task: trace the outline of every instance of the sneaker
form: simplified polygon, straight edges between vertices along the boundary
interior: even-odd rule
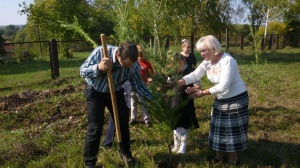
[[[130,167],[135,165],[136,161],[135,160],[132,156],[133,155],[125,154],[121,154],[121,156],[125,165],[125,167],[131,166]]]
[[[152,127],[152,123],[150,122],[145,122],[146,127],[149,127],[147,128]]]
[[[137,122],[135,119],[131,119],[129,122],[130,125],[134,125],[138,123]]]

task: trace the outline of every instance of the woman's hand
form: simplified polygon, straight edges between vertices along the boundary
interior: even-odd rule
[[[205,93],[204,95],[203,90],[201,90],[195,89],[195,92],[187,97],[190,99],[199,98],[205,96]]]

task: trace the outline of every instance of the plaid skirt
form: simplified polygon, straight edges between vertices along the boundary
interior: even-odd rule
[[[210,127],[208,143],[211,148],[217,151],[228,152],[234,152],[246,149],[247,147],[247,137],[249,116],[248,113],[248,95],[247,91],[231,98],[225,99],[215,99],[214,104],[212,108],[211,115]]]

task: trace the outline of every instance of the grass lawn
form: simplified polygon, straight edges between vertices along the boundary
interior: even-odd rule
[[[24,167],[28,168],[45,167],[63,167],[70,168],[84,167],[82,156],[87,121],[85,100],[83,92],[85,84],[83,79],[79,75],[79,67],[90,53],[76,53],[74,58],[59,61],[60,77],[52,80],[49,60],[39,60],[26,63],[14,64],[0,64],[0,167],[7,168],[13,168]],[[238,153],[241,160],[241,167],[250,168],[254,167],[283,168],[300,166],[300,100],[299,96],[300,88],[300,48],[293,48],[264,52],[261,57],[259,66],[254,64],[255,59],[249,50],[236,50],[232,47],[229,52],[237,59],[241,75],[247,86],[250,98],[249,110],[250,116],[248,139],[248,149]],[[169,153],[163,138],[156,133],[162,132],[161,125],[153,121],[153,127],[147,128],[142,124],[130,126],[131,136],[131,146],[133,154],[140,162],[139,167],[179,168],[218,167],[224,167],[224,165],[209,165],[208,159],[214,156],[214,151],[207,145],[210,112],[214,97],[208,96],[195,100],[197,117],[200,127],[191,132],[186,155],[178,155]],[[99,160],[97,164],[106,167],[125,167],[118,155],[118,146],[116,142],[111,150],[100,149]],[[210,83],[204,77],[202,81],[204,88],[210,87]],[[198,63],[202,60],[200,55],[196,53]],[[167,133],[171,136],[172,132]]]

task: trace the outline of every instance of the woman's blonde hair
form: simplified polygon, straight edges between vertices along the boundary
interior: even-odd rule
[[[215,37],[211,35],[206,35],[208,36],[201,37],[196,43],[196,48],[198,52],[199,50],[199,52],[205,49],[208,49],[212,51],[214,55],[219,55],[217,54],[221,53],[222,48],[220,43],[218,39]]]
[[[141,44],[137,44],[136,46],[138,50],[138,54],[144,57],[145,57],[145,52],[142,45]]]

